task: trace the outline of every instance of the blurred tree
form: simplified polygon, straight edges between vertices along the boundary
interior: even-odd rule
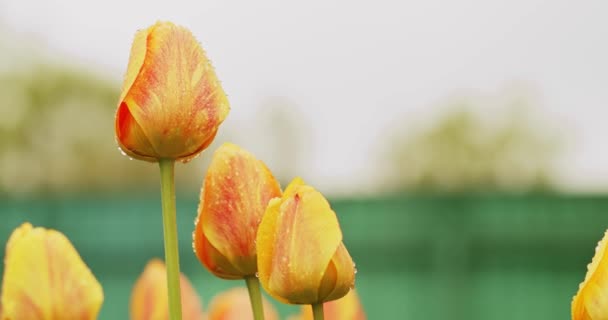
[[[259,125],[256,129],[261,135],[257,141],[251,141],[252,144],[258,144],[255,149],[260,150],[260,155],[265,162],[269,167],[282,186],[286,186],[293,178],[301,174],[303,168],[302,163],[308,162],[308,137],[310,134],[309,129],[306,125],[306,120],[303,114],[299,110],[297,104],[285,97],[273,96],[265,98],[261,103],[259,112],[257,112],[255,122]]]
[[[98,189],[119,191],[125,189],[146,191],[157,189],[158,175],[156,166],[128,160],[118,150],[114,135],[114,116],[120,88],[117,83],[103,79],[98,75],[73,66],[41,64],[26,64],[25,67],[13,68],[0,73],[0,192],[9,193],[91,191]],[[200,187],[203,176],[202,166],[193,165],[185,170],[177,169],[180,184],[194,185],[196,190]]]
[[[409,133],[400,132],[389,152],[390,166],[390,185],[399,190],[441,192],[491,191],[526,191],[551,189],[552,169],[559,144],[552,132],[542,132],[548,129],[541,123],[533,123],[525,105],[518,101],[502,109],[492,111],[492,117],[483,117],[483,110],[470,101],[459,103],[440,119],[430,127],[415,130]]]

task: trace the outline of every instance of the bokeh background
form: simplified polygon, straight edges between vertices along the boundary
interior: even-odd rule
[[[228,1],[164,2],[0,0],[0,239],[5,242],[13,228],[26,221],[64,231],[103,284],[106,297],[100,319],[127,319],[130,289],[149,258],[163,256],[157,166],[122,157],[114,140],[114,113],[133,35],[161,18],[189,27],[209,53],[233,107],[214,144],[199,159],[177,168],[178,213],[182,267],[206,303],[220,290],[245,284],[212,278],[192,254],[191,237],[200,187],[212,150],[229,140],[257,154],[285,184],[298,175],[327,195],[339,217],[347,245],[357,265],[357,289],[370,319],[569,319],[570,304],[608,222],[608,150],[605,146],[608,99],[607,1],[518,0],[512,1],[310,1],[291,3],[277,1],[235,2]],[[284,315],[295,313],[298,308],[276,304]]]

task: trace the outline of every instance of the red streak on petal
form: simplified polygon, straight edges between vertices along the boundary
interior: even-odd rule
[[[134,120],[130,112],[126,103],[122,102],[119,107],[118,114],[117,125],[118,129],[117,133],[118,139],[124,143],[124,138],[128,135],[131,125]]]

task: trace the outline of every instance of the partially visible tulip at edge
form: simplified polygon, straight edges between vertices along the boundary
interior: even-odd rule
[[[591,262],[587,267],[588,271],[583,282],[579,285],[579,289],[572,302],[572,320],[601,320],[608,319],[608,248],[607,244],[608,234],[607,230],[603,238],[598,244],[595,250],[595,254]]]
[[[297,177],[285,190],[282,197],[271,200],[258,230],[257,239],[258,265],[260,283],[270,295],[282,302],[294,304],[316,304],[338,299],[344,296],[354,287],[355,273],[354,263],[342,241],[342,233],[335,213],[321,193],[306,184]]]
[[[214,297],[208,307],[208,316],[207,320],[252,320],[254,319],[247,289],[241,287],[235,288],[223,292]],[[274,308],[272,304],[263,298],[264,320],[278,320],[279,318],[277,311]]]
[[[38,227],[34,228],[30,223],[24,223],[13,231],[6,245],[6,252],[1,301],[2,307],[2,319],[17,320],[21,319],[34,320],[63,320],[67,319],[90,320],[97,319],[104,298],[102,287],[82,260],[78,253],[69,240],[59,231]]]
[[[339,299],[324,303],[323,310],[324,308],[324,320],[365,320],[367,319],[359,298],[355,290],[351,290],[347,295]],[[289,320],[313,320],[313,315],[310,306],[302,306],[300,315],[290,317]]]
[[[236,145],[226,142],[215,151],[206,175],[201,192],[197,219],[193,236],[193,245],[196,255],[204,266],[213,274],[223,279],[239,279],[247,277],[253,277],[257,271],[257,256],[255,243],[258,226],[270,200],[281,195],[280,186],[266,165],[252,154]]]
[[[204,51],[189,30],[169,22],[158,22],[152,26],[136,33],[132,46],[127,70],[124,80],[115,121],[116,140],[124,153],[133,158],[154,162],[164,159],[187,161],[193,158],[210,145],[217,133],[218,128],[229,112],[229,104],[226,96]]]
[[[130,303],[130,320],[169,320],[168,308],[166,274],[166,268],[164,262],[159,259],[154,259],[149,261],[141,275],[136,282],[132,291]],[[181,286],[182,316],[184,320],[203,320],[204,316],[200,298],[186,276],[181,274],[180,280]]]

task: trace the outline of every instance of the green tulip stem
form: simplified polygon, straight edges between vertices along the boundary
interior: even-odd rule
[[[249,295],[254,317],[254,320],[264,320],[264,314],[263,307],[262,298],[259,281],[257,277],[253,276],[248,276],[250,277],[245,277],[245,281],[248,289]]]
[[[162,209],[165,253],[165,260],[167,273],[167,277],[169,316],[169,320],[181,320],[182,316],[180,284],[180,277],[179,256],[176,217],[175,192],[174,173],[174,160],[170,159],[161,159],[159,162],[161,181],[161,189]]]
[[[322,302],[320,303],[312,304],[311,307],[312,307],[313,317],[314,320],[324,320],[324,315],[323,304]]]

